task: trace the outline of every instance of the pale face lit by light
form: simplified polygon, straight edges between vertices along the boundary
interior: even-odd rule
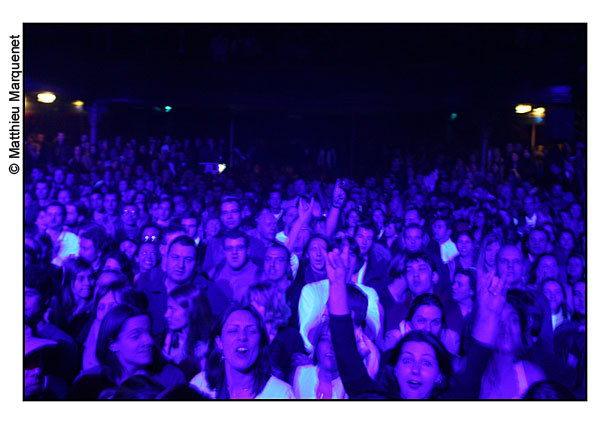
[[[425,262],[421,260],[408,262],[406,266],[406,276],[409,289],[414,296],[418,296],[427,293],[432,293],[433,289],[433,272],[430,266]]]
[[[280,248],[271,247],[267,249],[264,259],[264,272],[266,277],[271,281],[279,281],[285,278],[287,274],[289,259],[286,254],[285,250]]]
[[[402,345],[401,352],[396,365],[394,371],[400,390],[401,397],[404,399],[425,399],[429,398],[435,386],[442,381],[442,376],[434,349],[427,342],[409,341]]]
[[[355,239],[359,247],[361,255],[366,255],[369,251],[373,245],[374,233],[372,230],[366,228],[360,227],[355,235]]]
[[[229,266],[234,269],[238,269],[242,267],[247,261],[247,249],[246,242],[243,238],[239,238],[233,239],[229,238],[224,241],[224,247],[225,257]]]
[[[421,250],[423,245],[423,233],[421,229],[413,227],[414,228],[409,228],[405,230],[405,246],[408,252],[417,252]]]
[[[239,203],[231,201],[229,202],[225,202],[221,204],[221,208],[220,219],[224,226],[231,230],[235,229],[240,225],[241,221]]]
[[[216,344],[223,354],[225,358],[226,366],[242,372],[249,372],[258,358],[260,339],[261,335],[258,326],[257,320],[249,311],[241,310],[237,310],[229,315],[222,329],[220,337],[216,337]]]
[[[324,253],[327,249],[327,245],[326,241],[318,238],[314,238],[310,243],[308,247],[307,253],[307,257],[309,258],[312,269],[318,272],[322,272],[325,268],[326,264]]]

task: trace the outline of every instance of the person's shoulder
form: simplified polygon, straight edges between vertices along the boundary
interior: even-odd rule
[[[267,382],[263,391],[255,398],[260,399],[294,399],[294,395],[291,385],[272,375]]]
[[[53,324],[48,323],[37,330],[37,336],[48,339],[66,343],[71,345],[75,345],[74,339],[68,334]]]

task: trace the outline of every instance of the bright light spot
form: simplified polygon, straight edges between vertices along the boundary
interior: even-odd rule
[[[71,104],[77,108],[82,108],[84,106],[84,102],[80,100],[77,100],[75,101]]]
[[[42,92],[44,93],[40,93],[37,95],[37,99],[39,102],[46,103],[53,103],[56,99],[56,97],[54,93],[50,92]]]
[[[532,115],[536,117],[543,117],[545,113],[545,109],[544,107],[540,107],[532,110]]]
[[[458,116],[457,113],[452,113],[450,117],[451,120],[455,120]]]
[[[532,106],[531,105],[527,105],[522,104],[515,106],[515,112],[521,114],[530,112],[532,110]]]
[[[165,112],[169,112],[173,109],[172,108],[171,106],[165,106]]]
[[[218,173],[220,174],[227,168],[226,164],[222,163],[219,163],[221,164],[218,164]]]

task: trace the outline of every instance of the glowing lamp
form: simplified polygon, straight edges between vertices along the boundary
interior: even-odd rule
[[[531,111],[533,106],[529,105],[520,104],[515,107],[515,112],[521,114],[527,113]]]
[[[219,163],[221,164],[218,164],[218,173],[220,174],[227,168],[226,164],[222,163]]]
[[[544,107],[540,107],[532,110],[532,116],[537,117],[543,117],[545,114],[545,109]]]
[[[46,103],[48,104],[53,103],[56,99],[56,97],[54,93],[50,92],[42,92],[44,93],[39,93],[37,96],[37,100],[42,103]]]
[[[80,100],[77,100],[75,101],[71,104],[77,108],[82,108],[84,106],[84,102]]]
[[[164,108],[166,113],[171,111],[172,109],[172,107],[170,106],[165,106],[165,108]]]

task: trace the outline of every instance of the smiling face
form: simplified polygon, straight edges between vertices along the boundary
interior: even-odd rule
[[[88,269],[77,273],[76,277],[73,282],[71,287],[73,295],[77,300],[90,300],[93,290],[94,281],[91,277],[92,271],[91,269]]]
[[[151,326],[149,317],[145,315],[139,315],[127,319],[123,325],[116,341],[110,345],[110,350],[115,353],[119,362],[124,369],[143,369],[152,362],[153,352],[153,339],[151,335]]]
[[[261,333],[260,332],[257,319],[248,310],[237,310],[230,314],[225,323],[222,329],[220,337],[216,338],[215,342],[224,355],[226,366],[244,373],[249,372],[255,363],[259,353]]]
[[[329,372],[337,372],[337,364],[334,350],[330,334],[326,333],[321,335],[316,347],[316,357],[318,362],[318,366],[323,369]]]
[[[411,341],[407,341],[402,345],[401,352],[394,370],[400,389],[402,399],[428,399],[434,387],[442,381],[442,376],[434,349],[427,342]]]
[[[151,243],[145,243],[140,246],[140,248],[138,252],[137,261],[139,265],[141,273],[147,271],[151,269],[156,265],[157,257],[157,248],[155,244]]]

